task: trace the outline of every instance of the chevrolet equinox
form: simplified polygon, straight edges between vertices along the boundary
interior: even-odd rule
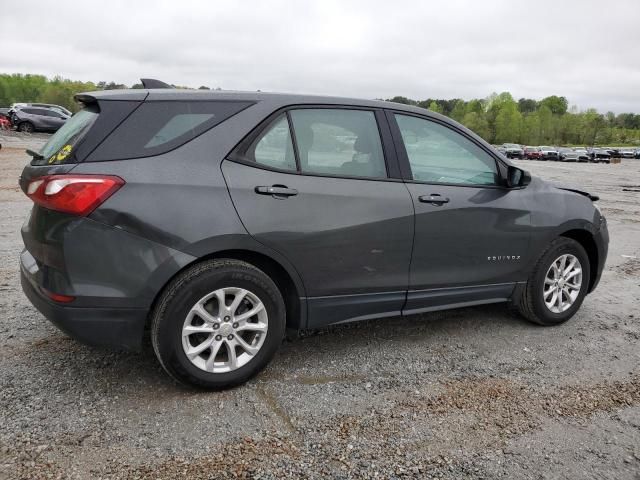
[[[83,107],[43,147],[23,170],[19,184],[34,205],[22,228],[21,278],[24,292],[39,311],[61,329],[84,343],[138,349],[147,330],[160,364],[176,380],[212,390],[240,384],[264,368],[279,347],[287,329],[321,328],[332,324],[508,301],[527,319],[540,325],[557,325],[571,318],[600,279],[608,249],[608,227],[591,194],[574,188],[557,186],[530,176],[465,127],[441,115],[420,108],[387,102],[295,95],[148,88],[93,92],[75,96]]]

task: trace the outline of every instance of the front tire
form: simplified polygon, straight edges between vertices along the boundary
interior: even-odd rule
[[[244,383],[264,368],[275,354],[284,337],[286,320],[284,303],[281,293],[273,281],[259,269],[243,261],[227,259],[217,259],[203,262],[187,269],[171,282],[162,294],[152,314],[151,338],[155,353],[164,369],[177,381],[206,389],[224,389]]]
[[[588,257],[584,249],[579,243],[572,239],[564,237],[559,237],[550,244],[546,251],[542,254],[530,275],[518,305],[519,312],[531,322],[547,326],[557,325],[566,322],[578,311],[587,293],[590,277],[590,266]]]

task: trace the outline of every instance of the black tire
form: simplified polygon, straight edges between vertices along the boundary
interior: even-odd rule
[[[18,126],[18,131],[26,133],[31,133],[35,131],[35,129],[34,125],[30,122],[21,122]]]
[[[284,338],[286,321],[285,306],[281,293],[275,283],[264,273],[253,265],[242,261],[230,259],[215,259],[196,264],[182,273],[166,287],[152,313],[151,338],[155,353],[163,368],[175,379],[181,383],[214,390],[228,388],[244,383],[263,369],[273,357]],[[262,347],[246,364],[234,370],[223,373],[213,373],[202,369],[193,364],[184,351],[182,343],[182,329],[188,312],[198,301],[208,294],[218,289],[236,287],[248,290],[257,296],[265,307],[268,317],[268,329]]]
[[[574,240],[566,237],[559,237],[551,243],[539,259],[531,273],[517,306],[520,314],[530,321],[539,325],[550,326],[561,324],[570,319],[580,307],[587,293],[590,279],[590,266],[587,254],[582,246]],[[572,254],[579,260],[582,271],[582,282],[579,293],[572,306],[562,313],[554,313],[546,306],[543,296],[544,281],[551,264],[559,257],[565,254]]]

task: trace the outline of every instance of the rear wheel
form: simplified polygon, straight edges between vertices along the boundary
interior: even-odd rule
[[[543,325],[557,325],[570,319],[580,307],[587,292],[590,276],[590,266],[588,257],[584,249],[579,243],[572,239],[561,237],[551,243],[548,248],[541,256],[531,274],[521,298],[518,307],[521,314],[530,321]]]
[[[221,389],[241,384],[263,369],[276,352],[284,336],[285,328],[285,309],[282,297],[275,283],[260,270],[248,263],[236,260],[211,260],[197,265],[184,272],[170,284],[162,295],[152,315],[152,341],[155,352],[164,369],[178,381],[209,389]]]
[[[28,133],[32,133],[35,129],[33,124],[29,122],[23,122],[18,125],[18,131]]]

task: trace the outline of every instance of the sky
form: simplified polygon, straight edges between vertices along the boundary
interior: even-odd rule
[[[554,94],[568,97],[570,105],[607,111],[640,113],[640,0],[516,0],[348,1],[321,0],[209,1],[78,1],[0,1],[0,73],[37,73],[86,81],[113,81],[130,85],[138,82],[140,77],[157,78],[169,83],[197,87],[201,85],[233,90],[254,90],[319,94],[365,98],[389,98],[399,94],[414,99],[439,98],[483,98],[494,92],[510,91],[514,97],[540,98]]]

